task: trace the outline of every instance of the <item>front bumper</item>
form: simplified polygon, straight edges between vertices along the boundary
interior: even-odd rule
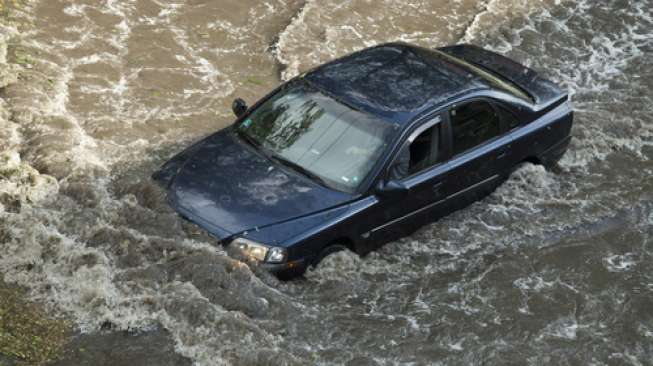
[[[261,262],[240,253],[240,257],[235,259],[247,261],[279,277],[289,278],[301,275],[306,269],[309,262],[307,259],[292,260],[282,263],[273,263]],[[229,251],[229,244],[234,234],[229,232],[210,223],[194,215],[189,211],[178,205],[173,205],[174,203],[169,200],[170,204],[182,218],[206,231],[212,236],[218,239],[219,243]],[[231,255],[236,254],[232,252]]]
[[[301,272],[305,271],[307,261],[303,259],[300,260],[290,261],[283,263],[270,263],[258,262],[258,265],[262,268],[276,275],[283,274],[287,272],[297,271]]]

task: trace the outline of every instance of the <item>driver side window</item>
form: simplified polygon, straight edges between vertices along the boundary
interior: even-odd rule
[[[441,162],[444,156],[441,128],[441,124],[439,123],[422,132],[411,141],[407,141],[399,152],[390,170],[389,175],[389,180],[399,180],[424,170]]]

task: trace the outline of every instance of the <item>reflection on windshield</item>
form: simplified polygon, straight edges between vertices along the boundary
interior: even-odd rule
[[[344,191],[353,192],[365,178],[391,139],[394,131],[393,125],[369,115],[354,110],[304,85],[281,91],[257,108],[247,119],[243,120],[237,128],[241,134],[245,133],[259,145],[276,157],[290,162],[289,166],[295,166],[306,173],[317,176],[328,185]]]

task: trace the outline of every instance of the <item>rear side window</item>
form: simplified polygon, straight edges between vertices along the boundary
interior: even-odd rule
[[[500,121],[494,109],[488,102],[482,101],[475,101],[456,107],[450,111],[453,139],[453,154],[456,155],[482,144],[500,135]]]
[[[519,126],[520,124],[519,120],[517,118],[512,112],[508,111],[505,107],[501,106],[497,106],[497,109],[501,117],[508,129],[509,130],[511,130]]]

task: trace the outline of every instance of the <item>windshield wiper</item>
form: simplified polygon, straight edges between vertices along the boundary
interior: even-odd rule
[[[255,148],[268,158],[277,162],[292,169],[297,172],[319,183],[324,186],[329,187],[325,180],[319,176],[303,167],[278,155],[266,150],[260,143],[245,132],[238,129],[236,129],[237,135],[247,143]]]
[[[262,149],[261,148],[261,144],[256,140],[245,132],[237,128],[236,127],[236,132],[239,137],[247,143],[252,146],[258,150]]]
[[[321,177],[312,172],[298,164],[286,159],[282,157],[277,154],[270,154],[270,158],[286,166],[307,177],[312,180],[316,181],[322,185],[328,187],[330,187],[325,180]]]

